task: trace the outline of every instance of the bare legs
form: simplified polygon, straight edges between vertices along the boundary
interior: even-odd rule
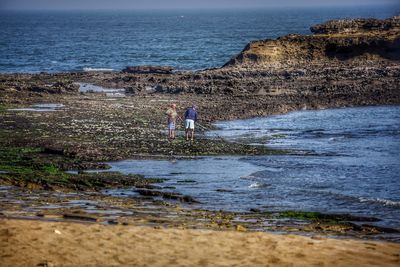
[[[185,130],[186,137],[186,141],[190,140],[189,139],[190,136],[192,142],[194,139],[194,129],[189,129],[189,128]]]
[[[169,129],[168,136],[169,139],[175,139],[175,130],[173,129]]]

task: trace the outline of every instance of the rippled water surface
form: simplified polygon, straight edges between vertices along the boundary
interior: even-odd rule
[[[61,71],[120,70],[129,65],[142,65],[146,64],[169,65],[179,69],[200,69],[221,66],[243,49],[248,42],[259,39],[274,38],[292,33],[309,34],[309,27],[314,24],[323,22],[331,19],[365,17],[385,18],[398,14],[399,7],[378,6],[373,7],[311,8],[281,9],[193,11],[188,10],[172,11],[120,11],[62,12],[58,11],[8,12],[0,10],[0,72],[37,72],[44,71],[57,72]]]
[[[170,179],[162,186],[173,186],[175,191],[191,195],[201,202],[200,207],[238,211],[247,211],[252,208],[264,210],[295,210],[329,212],[378,217],[383,225],[400,228],[400,106],[383,106],[294,112],[285,115],[217,123],[219,130],[208,135],[217,134],[227,140],[263,144],[271,147],[284,148],[314,152],[301,155],[242,157],[208,157],[195,160],[131,160],[112,163],[113,169],[128,173],[140,173],[150,177],[162,177]],[[117,194],[123,191],[118,191],[111,194]]]

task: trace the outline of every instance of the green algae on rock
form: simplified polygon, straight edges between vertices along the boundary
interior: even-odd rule
[[[295,211],[285,211],[281,212],[278,212],[278,216],[284,218],[300,219],[313,221],[318,222],[333,222],[348,221],[352,221],[375,222],[380,220],[377,218],[371,217],[355,216],[348,214],[329,214],[317,212]]]
[[[110,187],[142,186],[162,182],[162,179],[145,178],[140,175],[125,175],[115,172],[81,173],[75,174],[67,173],[58,166],[58,161],[63,161],[63,166],[67,165],[68,161],[72,161],[70,166],[75,166],[79,164],[75,161],[64,157],[61,159],[45,153],[46,149],[34,148],[3,148],[0,152],[0,169],[3,173],[0,173],[0,183],[18,186],[31,189],[38,189],[53,190],[58,189],[81,190],[99,190]]]

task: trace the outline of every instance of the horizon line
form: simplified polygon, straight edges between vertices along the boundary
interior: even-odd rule
[[[206,11],[219,10],[252,10],[256,9],[258,10],[262,9],[266,10],[271,9],[300,9],[302,8],[307,9],[341,7],[344,8],[367,7],[384,7],[391,8],[395,7],[399,8],[393,12],[400,12],[400,5],[393,3],[387,3],[383,4],[371,3],[353,4],[355,3],[343,4],[329,4],[321,3],[323,4],[309,5],[279,5],[261,6],[241,7],[237,6],[223,7],[219,6],[215,7],[157,7],[118,7],[114,8],[104,7],[92,8],[88,7],[76,8],[51,8],[53,7],[45,8],[31,8],[24,8],[12,7],[0,8],[0,12],[3,11],[185,11],[185,10],[189,11],[202,10]]]

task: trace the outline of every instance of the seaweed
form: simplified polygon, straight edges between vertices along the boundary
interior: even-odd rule
[[[45,153],[46,149],[42,148],[24,147],[5,147],[0,152],[0,183],[29,188],[32,189],[40,189],[53,190],[58,189],[81,190],[93,190],[97,191],[104,188],[115,187],[140,186],[146,186],[152,183],[161,183],[164,179],[154,178],[146,178],[141,175],[127,175],[117,172],[77,173],[79,174],[68,173],[59,166],[66,166],[65,162],[71,161],[74,165],[78,163],[76,159],[72,159],[64,156]]]
[[[283,211],[278,213],[278,217],[283,218],[287,218],[305,220],[316,222],[331,222],[335,223],[344,221],[347,222],[351,221],[356,222],[372,222],[379,221],[379,219],[374,217],[370,217],[356,216],[348,214],[327,214],[318,212],[296,211]]]

